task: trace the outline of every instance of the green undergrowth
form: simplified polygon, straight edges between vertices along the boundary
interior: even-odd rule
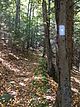
[[[4,93],[2,93],[4,94],[0,96],[0,103],[2,106],[3,107],[8,107],[6,106],[11,107],[14,97],[8,93],[6,92]]]
[[[35,90],[33,96],[32,94],[32,99],[29,105],[29,107],[49,107],[49,103],[46,98],[47,97],[45,96],[49,94],[50,86],[49,86],[47,77],[46,73],[47,67],[45,58],[40,58],[39,60],[39,64],[37,68],[36,70],[35,68],[34,75],[34,80],[32,82],[33,90]]]
[[[35,76],[39,76],[37,75],[42,74],[42,76],[46,76],[46,72],[47,68],[46,59],[44,58],[40,58],[39,60],[39,64],[37,69],[35,69],[34,74]]]
[[[43,93],[47,91],[48,79],[47,81],[46,70],[47,70],[46,61],[44,58],[40,58],[39,60],[39,64],[37,69],[35,69],[34,73],[34,77],[35,79],[33,81],[33,86],[37,88],[37,90],[38,88],[40,92]]]

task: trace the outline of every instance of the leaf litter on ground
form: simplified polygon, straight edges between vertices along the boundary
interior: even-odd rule
[[[37,55],[39,54],[35,54],[29,53],[30,54],[26,56],[28,57],[21,56],[19,55],[15,55],[12,53],[9,54],[8,52],[4,53],[5,52],[0,52],[0,86],[0,95],[2,99],[4,95],[5,96],[9,100],[13,95],[14,99],[12,97],[12,102],[8,101],[4,104],[2,100],[1,105],[1,107],[3,103],[4,107],[13,107],[52,107],[53,103],[55,103],[57,87],[58,87],[57,83],[54,82],[53,79],[43,73],[42,70],[44,71],[39,64],[39,58],[41,57]],[[80,104],[80,77],[80,73],[75,71],[75,69],[73,69],[72,74],[71,81],[72,81],[71,85],[72,83],[73,101],[73,107],[75,107]],[[39,67],[41,68],[38,68]]]

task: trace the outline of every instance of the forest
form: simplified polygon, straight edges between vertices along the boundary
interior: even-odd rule
[[[0,107],[80,107],[80,0],[0,0]]]

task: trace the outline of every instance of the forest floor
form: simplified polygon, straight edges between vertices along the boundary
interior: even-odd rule
[[[9,51],[5,49],[5,50],[0,51],[0,100],[1,104],[0,107],[54,107],[52,106],[55,102],[57,87],[57,83],[56,83],[52,80],[53,79],[47,76],[49,75],[45,75],[44,72],[40,71],[43,70],[43,71],[45,70],[38,65],[40,64],[39,60],[41,60],[41,57],[38,52],[30,52],[25,56],[20,54],[18,55],[8,52]],[[72,72],[72,78],[71,76],[72,85],[73,103],[73,107],[80,107],[80,72],[76,70],[75,66]],[[12,100],[9,103],[9,101],[11,98]]]
[[[43,77],[41,73],[40,72],[42,71],[36,72],[38,71],[39,61],[40,56],[36,53],[31,53],[30,51],[26,57],[25,57],[21,55],[17,55],[17,56],[12,53],[10,53],[6,50],[2,50],[4,51],[0,52],[0,94],[1,96],[5,96],[5,101],[0,100],[2,101],[0,102],[4,104],[7,103],[5,93],[8,93],[14,96],[14,99],[13,104],[11,101],[9,104],[4,107],[9,107],[9,105],[10,103],[10,107],[12,106],[13,107],[47,107],[52,106],[52,105],[55,100],[57,85],[53,80],[48,78],[48,76],[46,80],[45,74]],[[37,76],[36,74],[37,72]]]

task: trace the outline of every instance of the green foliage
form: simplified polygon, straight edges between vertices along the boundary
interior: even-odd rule
[[[47,63],[45,58],[40,58],[39,63],[39,69],[43,72],[41,73],[45,73],[47,69]]]
[[[37,90],[37,94],[36,91],[30,103],[29,107],[49,107],[49,105],[45,98],[42,97],[42,95],[47,93],[47,91],[49,88],[49,86],[46,74],[47,67],[45,58],[40,58],[39,60],[39,64],[38,68],[34,71],[34,75],[35,75],[33,82],[32,81],[33,88]],[[37,97],[40,97],[40,100],[36,100],[39,98]],[[36,101],[38,102],[36,104],[35,100]],[[39,94],[40,96],[37,95]]]
[[[13,100],[13,96],[8,93],[4,93],[1,97],[0,95],[0,101],[3,105],[3,103],[8,103],[12,98]]]
[[[44,81],[45,79],[47,67],[47,64],[46,59],[41,57],[39,60],[39,65],[37,69],[35,71],[35,75],[37,75],[42,74]]]
[[[4,30],[10,33],[12,38],[13,42],[17,41],[19,42],[16,42],[16,46],[20,44],[21,44],[22,47],[24,43],[24,47],[26,48],[28,44],[29,41],[29,47],[37,48],[35,47],[39,46],[37,45],[43,41],[43,25],[42,10],[42,0],[37,0],[39,1],[33,0],[31,0],[31,2],[24,0],[21,1],[20,6],[20,25],[18,27],[14,27],[16,26],[16,1],[14,0],[9,0],[5,1],[1,0],[0,5],[0,23],[3,30],[4,32]],[[52,22],[51,26],[53,26],[52,20],[54,19],[53,16],[54,18],[53,12],[50,17],[51,19],[51,24]],[[53,11],[54,6],[53,4],[55,3],[52,3],[51,7],[51,11]],[[51,32],[54,32],[52,29]],[[31,10],[31,14],[30,16],[30,12]],[[1,25],[4,24],[4,26]],[[29,10],[28,8],[29,5]],[[4,27],[5,25],[5,29]]]
[[[36,104],[35,98],[34,100],[32,100],[29,106],[30,107],[49,107],[48,102],[46,101],[44,101],[44,98],[43,101],[39,102],[38,100]]]

